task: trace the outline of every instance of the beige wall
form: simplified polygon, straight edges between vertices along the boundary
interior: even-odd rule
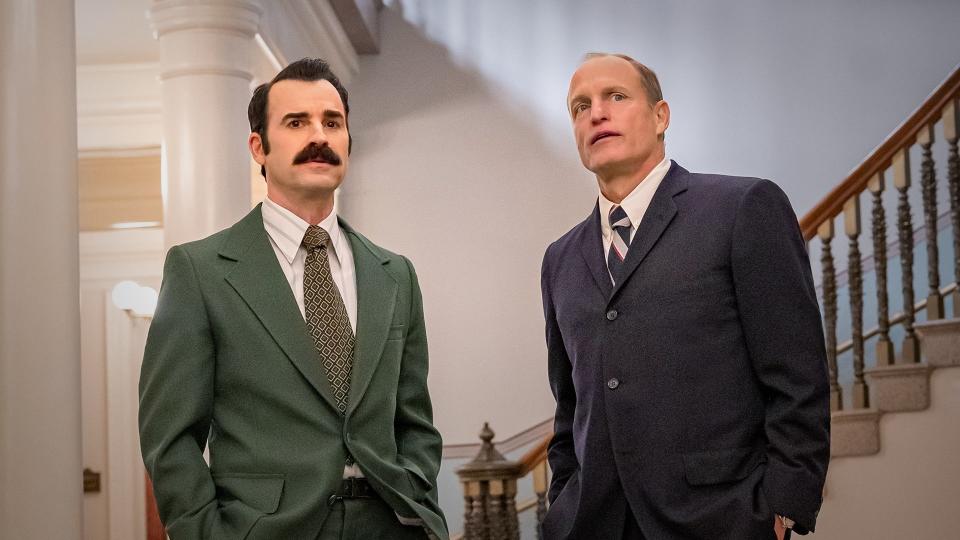
[[[93,155],[81,156],[78,163],[80,211],[80,231],[110,230],[115,224],[134,222],[155,222],[162,227],[163,213],[161,193],[159,148],[129,153],[130,155]]]

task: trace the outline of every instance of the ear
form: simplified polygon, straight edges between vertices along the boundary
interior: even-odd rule
[[[263,149],[263,142],[259,134],[255,132],[251,132],[248,138],[248,146],[252,156],[255,161],[262,166],[265,165],[265,153]]]
[[[662,137],[669,126],[670,120],[670,109],[668,103],[661,99],[654,107],[654,112],[656,116],[657,126],[657,135]]]

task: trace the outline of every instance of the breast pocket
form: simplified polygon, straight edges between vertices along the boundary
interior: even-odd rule
[[[396,340],[403,339],[405,335],[406,329],[405,325],[394,325],[390,327],[387,336],[386,340]]]

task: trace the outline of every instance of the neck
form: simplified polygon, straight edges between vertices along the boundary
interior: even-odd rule
[[[604,197],[611,202],[618,204],[636,188],[665,157],[664,149],[660,149],[637,166],[612,169],[608,171],[599,171],[596,175],[600,190]]]
[[[311,225],[317,225],[325,219],[333,212],[334,204],[334,195],[332,192],[303,197],[298,197],[275,190],[271,190],[268,185],[267,195],[270,200],[288,210]]]

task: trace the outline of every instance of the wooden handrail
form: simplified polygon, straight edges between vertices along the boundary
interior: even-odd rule
[[[943,109],[951,100],[960,96],[960,64],[947,79],[932,93],[908,119],[904,122],[835,188],[800,220],[800,224],[804,239],[808,241],[816,235],[818,227],[824,222],[840,214],[846,201],[865,190],[870,179],[890,165],[896,153],[914,142],[920,130],[938,120]]]
[[[522,465],[522,476],[526,475],[547,458],[547,453],[550,441],[553,435],[552,433],[544,437],[542,441],[523,455],[519,461]]]

